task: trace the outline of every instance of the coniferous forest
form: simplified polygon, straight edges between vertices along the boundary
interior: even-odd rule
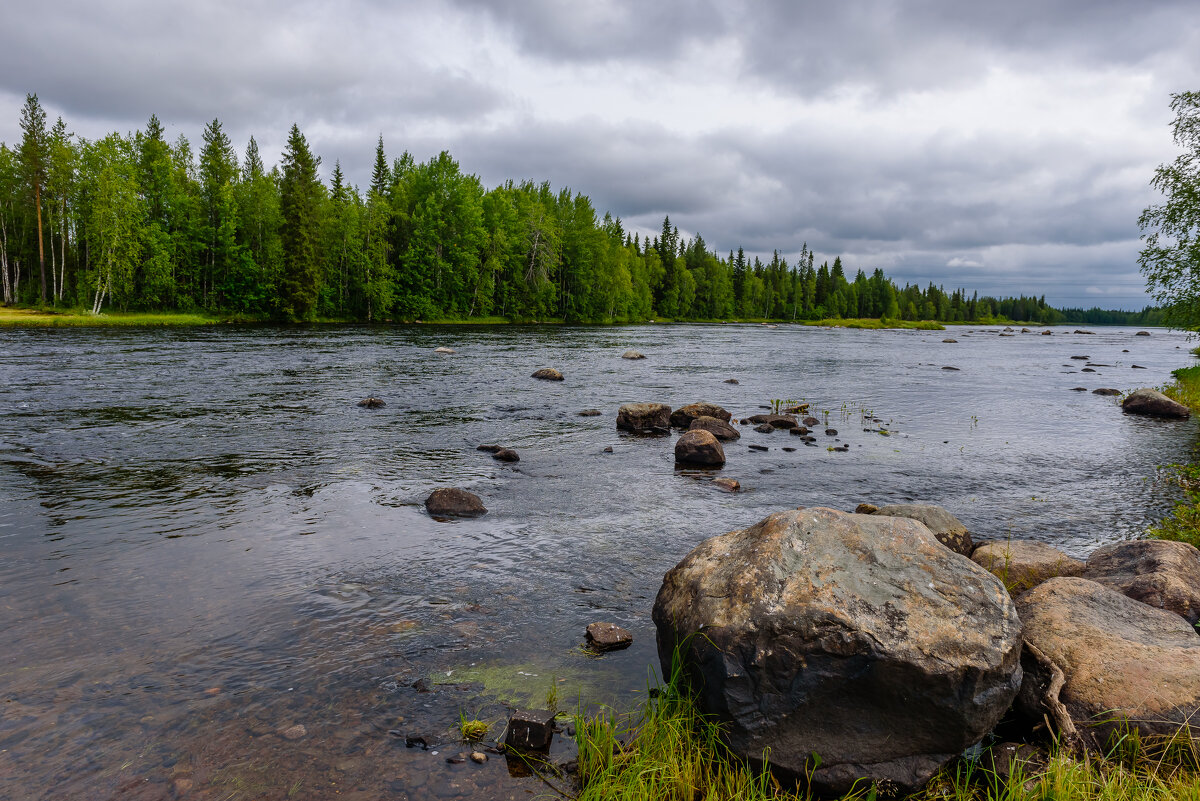
[[[50,124],[36,95],[28,95],[20,119],[22,139],[14,148],[0,142],[0,288],[3,303],[103,310],[200,311],[249,319],[391,321],[487,318],[577,322],[750,319],[807,320],[850,318],[1157,324],[1158,309],[1133,312],[1051,308],[1042,297],[993,298],[935,285],[899,287],[879,269],[848,273],[840,258],[818,264],[806,244],[791,263],[776,251],[770,259],[713,251],[700,234],[685,239],[666,216],[657,236],[643,238],[624,230],[620,218],[598,213],[586,195],[527,180],[486,188],[445,152],[419,163],[407,151],[389,160],[380,137],[369,187],[351,186],[336,162],[327,186],[319,177],[320,159],[294,124],[278,164],[269,167],[252,136],[240,155],[216,118],[205,127],[196,146],[182,135],[169,142],[155,115],[141,131],[89,141],[72,134],[61,118]]]

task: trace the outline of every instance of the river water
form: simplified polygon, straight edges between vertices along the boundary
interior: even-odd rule
[[[174,330],[1,330],[0,357],[0,799],[519,798],[549,791],[537,778],[512,778],[503,758],[449,765],[445,758],[465,750],[454,731],[460,715],[489,721],[497,737],[509,706],[636,704],[657,666],[650,609],[663,574],[703,538],[748,525],[781,508],[925,500],[949,507],[980,538],[1036,538],[1082,556],[1101,543],[1139,536],[1174,500],[1155,467],[1189,458],[1197,426],[1124,416],[1113,399],[1071,389],[1154,387],[1193,361],[1184,335],[1155,329],[1148,338],[1122,328],[1001,335],[998,328],[953,328],[946,331],[864,331],[793,327],[672,325],[632,327],[209,328]],[[613,420],[621,403],[713,401],[744,418],[776,399],[805,400],[840,433],[808,448],[785,432],[759,435],[746,426],[719,474],[740,480],[744,491],[733,495],[711,486],[712,472],[675,469],[671,438],[630,438],[617,433]],[[441,486],[462,486],[480,495],[490,512],[477,520],[438,523],[425,513],[422,499]],[[597,658],[579,649],[586,624],[613,621],[634,632],[632,648]],[[506,465],[475,449],[482,442],[513,447],[522,460]],[[567,380],[554,384],[529,378],[540,367],[559,367]],[[376,411],[355,406],[368,395],[388,402]],[[642,362],[619,358],[630,347],[647,354]],[[405,747],[410,736],[423,736],[430,748]]]

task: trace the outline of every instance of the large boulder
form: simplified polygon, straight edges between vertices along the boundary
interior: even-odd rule
[[[957,553],[968,556],[972,553],[974,545],[972,538],[965,525],[943,507],[930,504],[892,504],[881,507],[875,514],[884,516],[905,517],[917,520],[925,525],[941,543]]]
[[[718,439],[710,432],[700,429],[686,431],[676,443],[674,452],[676,462],[680,463],[707,466],[722,466],[726,461],[723,449]]]
[[[1083,576],[1143,603],[1177,613],[1193,625],[1200,621],[1200,550],[1187,543],[1165,540],[1149,539],[1114,543],[1100,548],[1088,557]]]
[[[740,439],[740,432],[728,423],[717,418],[706,416],[701,416],[692,420],[688,430],[705,430],[711,433],[720,440],[725,441]]]
[[[984,543],[975,548],[971,555],[971,559],[998,577],[1014,597],[1053,577],[1083,575],[1084,563],[1049,545],[1036,540],[1011,540]]]
[[[640,433],[660,432],[664,433],[669,431],[669,421],[671,410],[670,405],[659,403],[633,403],[622,405],[619,409],[616,424],[617,429]]]
[[[653,609],[660,659],[666,675],[677,651],[701,708],[722,722],[732,752],[759,765],[767,748],[771,767],[782,780],[802,781],[808,776],[818,792],[843,793],[863,777],[904,791],[920,787],[936,771],[990,731],[1009,706],[1020,685],[1021,624],[1010,597],[997,577],[942,546],[924,525],[912,519],[851,514],[821,507],[775,513],[754,526],[705,540],[665,576]]]
[[[486,514],[487,510],[478,496],[460,488],[442,488],[434,491],[425,501],[426,508],[430,515],[437,517],[476,517]]]
[[[1123,410],[1128,413],[1176,419],[1184,419],[1190,417],[1190,408],[1171,399],[1162,393],[1152,389],[1139,389],[1129,394],[1122,403]]]
[[[1049,717],[1063,738],[1093,748],[1105,748],[1113,735],[1131,727],[1144,736],[1175,734],[1186,721],[1195,724],[1200,708],[1200,639],[1191,625],[1177,614],[1151,607],[1083,577],[1061,577],[1048,580],[1016,600],[1025,629],[1024,678],[1018,706],[1032,721]]]
[[[687,429],[693,420],[701,416],[713,417],[725,422],[731,420],[731,413],[716,404],[702,402],[685,405],[670,414],[670,426]]]

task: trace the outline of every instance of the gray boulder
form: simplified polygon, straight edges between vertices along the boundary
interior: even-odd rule
[[[1049,545],[1036,540],[1011,540],[984,543],[975,548],[971,555],[971,559],[1001,579],[1012,596],[1022,593],[1053,577],[1083,575],[1084,563]]]
[[[479,497],[461,488],[442,488],[434,491],[425,501],[426,508],[430,515],[437,517],[476,517],[486,514],[487,510],[482,503]]]
[[[809,776],[816,791],[843,794],[859,779],[886,783],[903,792],[921,787],[937,770],[992,730],[1020,687],[1021,622],[1003,585],[991,573],[945,549],[923,525],[912,519],[850,514],[820,507],[774,513],[755,526],[705,540],[665,576],[653,609],[663,670],[668,673],[677,650],[702,710],[723,723],[731,751],[759,766],[768,748],[772,770],[783,780],[800,781]]]
[[[703,416],[693,419],[688,430],[702,429],[712,433],[718,440],[725,441],[740,439],[740,433],[731,424],[714,417]]]
[[[689,404],[678,409],[670,414],[670,426],[687,429],[695,418],[704,416],[716,418],[727,423],[731,418],[731,413],[716,404],[702,402]]]
[[[1175,734],[1185,722],[1195,723],[1200,706],[1200,639],[1191,625],[1177,614],[1151,607],[1085,578],[1061,577],[1048,580],[1018,598],[1016,602],[1024,626],[1025,650],[1022,660],[1025,673],[1017,707],[1031,720],[1050,719],[1064,740],[1095,749],[1105,749],[1112,736],[1130,726],[1144,736]]]
[[[659,403],[634,403],[622,405],[619,409],[616,424],[617,429],[640,433],[660,432],[664,433],[669,431],[669,421],[671,410],[670,405]]]
[[[884,516],[905,517],[920,521],[946,546],[957,553],[968,556],[972,553],[974,545],[970,534],[965,525],[943,507],[930,504],[892,504],[880,508],[875,514]]]
[[[1176,419],[1185,419],[1190,417],[1190,408],[1171,399],[1162,393],[1152,389],[1139,389],[1129,394],[1122,403],[1123,410],[1128,413]]]
[[[1099,548],[1088,557],[1082,576],[1143,603],[1179,614],[1193,625],[1200,621],[1200,550],[1190,544],[1168,540],[1148,539],[1115,543]]]
[[[686,431],[676,443],[674,451],[676,462],[680,463],[707,466],[722,466],[726,461],[723,449],[718,439],[710,432],[700,429]]]

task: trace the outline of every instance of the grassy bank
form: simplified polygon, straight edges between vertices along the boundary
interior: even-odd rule
[[[77,310],[54,311],[37,309],[6,307],[0,306],[0,327],[147,327],[211,325],[236,321],[230,318],[199,314],[174,312],[158,313],[120,313],[116,312],[94,315],[87,311]]]
[[[767,801],[811,801],[814,796],[803,788],[781,786],[766,770],[759,771],[728,757],[721,743],[719,726],[699,714],[690,697],[673,682],[646,700],[639,709],[627,715],[578,716],[575,720],[581,790],[578,801]],[[1185,737],[1159,744],[1143,744],[1136,735],[1126,735],[1105,755],[1075,755],[1049,744],[1037,759],[1025,764],[1015,764],[1008,778],[990,767],[986,758],[974,762],[961,758],[936,775],[923,790],[909,797],[913,801],[948,799],[960,801],[1084,801],[1107,799],[1130,801],[1165,801],[1169,799],[1200,799],[1200,757],[1193,739]],[[873,801],[879,794],[872,786],[864,786],[842,798]]]
[[[1176,485],[1182,490],[1183,496],[1169,515],[1148,531],[1151,537],[1182,541],[1200,547],[1200,454],[1194,454],[1191,463],[1171,465],[1164,469],[1168,481]],[[1194,414],[1200,414],[1200,365],[1173,371],[1174,380],[1162,389],[1166,395],[1190,408]],[[1192,352],[1200,355],[1200,349]]]

